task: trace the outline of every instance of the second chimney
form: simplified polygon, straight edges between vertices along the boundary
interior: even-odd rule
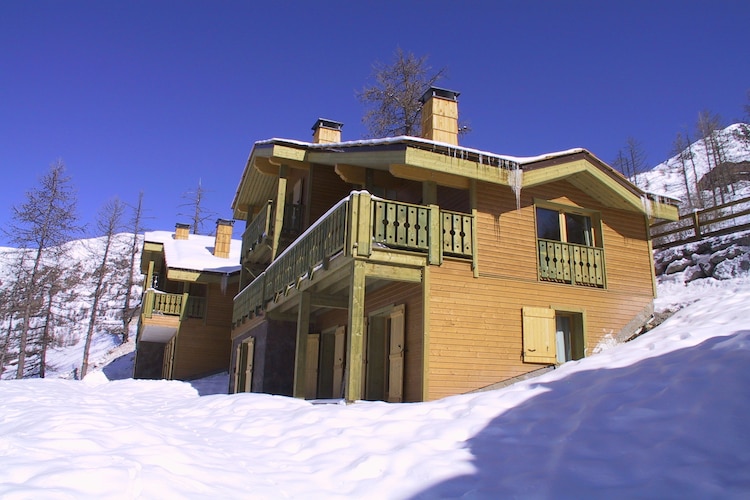
[[[458,145],[458,111],[457,98],[460,94],[454,91],[437,87],[430,87],[420,99],[423,105],[421,118],[422,130],[422,137],[426,139],[442,142],[454,145]]]
[[[343,123],[338,122],[321,118],[320,117],[312,127],[313,133],[313,143],[336,143],[341,142],[341,139]]]
[[[174,240],[188,240],[190,224],[178,223],[175,225],[175,229]]]
[[[218,219],[216,223],[216,232],[214,249],[213,254],[214,256],[224,258],[229,258],[231,246],[231,242],[233,230],[233,220],[222,219]]]

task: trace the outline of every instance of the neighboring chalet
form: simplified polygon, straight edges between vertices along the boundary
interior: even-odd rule
[[[648,218],[677,218],[675,203],[645,193],[586,150],[578,149],[531,158],[513,158],[458,146],[457,93],[432,87],[423,97],[422,138],[408,136],[341,142],[341,123],[320,119],[315,125],[313,143],[276,138],[254,143],[233,202],[234,218],[247,221],[242,241],[240,291],[234,300],[230,392],[266,392],[308,398],[336,398],[415,402],[483,389],[554,365],[588,356],[606,335],[627,339],[651,314],[655,288]]]
[[[237,294],[240,271],[239,261],[241,241],[232,239],[233,221],[218,219],[215,236],[189,234],[189,225],[177,224],[175,232],[162,231],[146,232],[140,268],[145,276],[142,309],[138,327],[134,378],[162,379],[190,379],[226,370],[230,359],[232,311],[233,297]]]

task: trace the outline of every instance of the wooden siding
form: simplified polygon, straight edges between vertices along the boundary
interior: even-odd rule
[[[311,186],[309,192],[315,194],[309,198],[309,221],[312,223],[319,219],[329,209],[339,201],[347,196],[353,189],[352,185],[344,182],[335,172],[333,167],[313,164],[310,170],[310,178]]]
[[[186,379],[228,369],[231,353],[231,337],[230,339],[233,297],[236,293],[238,285],[236,282],[228,284],[226,292],[222,293],[220,284],[216,283],[208,284],[206,303],[206,314],[204,319],[186,319],[181,323],[176,344],[173,378],[178,379]]]
[[[596,211],[601,215],[602,235],[606,261],[605,265],[607,290],[653,296],[651,277],[652,259],[648,244],[646,218],[641,214],[608,208],[565,181],[560,181],[521,191],[521,209],[516,209],[516,200],[510,189],[485,183],[478,183],[477,194],[477,223],[478,264],[481,275],[537,281],[537,262],[536,235],[534,217],[534,198]]]
[[[422,381],[423,321],[421,284],[398,282],[393,282],[375,291],[366,293],[365,299],[366,305],[366,315],[392,305],[404,304],[406,320],[405,337],[404,370],[404,392],[403,401],[408,402],[422,401]],[[347,321],[347,312],[343,310],[332,310],[319,316],[315,323],[316,331],[324,331],[338,325],[345,325]]]
[[[177,338],[173,376],[174,379],[185,379],[200,376],[227,369],[229,364],[231,343],[229,327],[204,326],[202,320],[185,320],[182,325],[178,334]]]
[[[477,237],[479,277],[474,279],[470,263],[451,260],[430,268],[429,290],[428,381],[427,400],[474,390],[538,369],[538,364],[524,363],[522,359],[522,307],[540,307],[585,313],[586,355],[591,355],[593,349],[605,335],[616,333],[652,302],[651,257],[647,236],[646,221],[643,215],[606,207],[564,180],[521,191],[521,207],[517,210],[515,196],[508,187],[477,183]],[[606,289],[538,281],[534,202],[535,198],[596,211],[600,214],[606,262]]]
[[[522,310],[523,306],[548,307],[562,311],[585,311],[586,356],[590,354],[604,335],[617,332],[651,302],[651,295],[636,295],[568,285],[515,279],[483,276],[473,278],[470,263],[448,260],[439,267],[433,266],[430,271],[429,300],[429,327],[428,400],[471,391],[540,368],[537,364],[524,363],[522,359]]]

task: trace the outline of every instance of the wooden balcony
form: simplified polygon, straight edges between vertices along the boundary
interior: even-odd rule
[[[373,198],[368,193],[355,193],[337,204],[293,242],[252,282],[235,297],[233,322],[237,324],[264,311],[268,302],[279,298],[298,286],[302,279],[312,279],[316,272],[327,267],[331,259],[348,257],[369,258],[376,252],[405,252],[425,255],[428,264],[440,264],[444,256],[468,259],[474,258],[474,222],[473,215],[442,210],[437,206],[424,206]]]
[[[171,294],[149,289],[144,294],[141,317],[139,341],[167,343],[177,332],[181,322],[186,315],[186,308],[189,301],[188,294]]]
[[[552,240],[538,239],[539,280],[550,281],[602,288],[606,285],[604,260],[604,249],[595,247],[568,243]]]

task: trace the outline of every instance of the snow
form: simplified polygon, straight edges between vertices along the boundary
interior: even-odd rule
[[[540,377],[499,390],[456,396],[428,403],[396,404],[363,401],[352,404],[316,404],[291,398],[259,394],[207,394],[225,391],[227,374],[195,382],[127,380],[107,368],[122,361],[122,356],[82,381],[41,379],[0,381],[0,498],[374,498],[748,498],[750,491],[750,397],[750,279],[746,276],[724,281],[705,279],[685,284],[672,280],[659,285],[658,309],[681,309],[667,321],[628,344],[609,344],[599,354],[564,365]]]
[[[215,244],[215,236],[190,234],[187,240],[176,240],[172,231],[152,231],[144,233],[145,242],[163,243],[164,247],[165,258],[170,268],[225,273],[232,273],[240,270],[241,240],[231,239],[230,254],[228,258],[217,257],[212,254]]]

